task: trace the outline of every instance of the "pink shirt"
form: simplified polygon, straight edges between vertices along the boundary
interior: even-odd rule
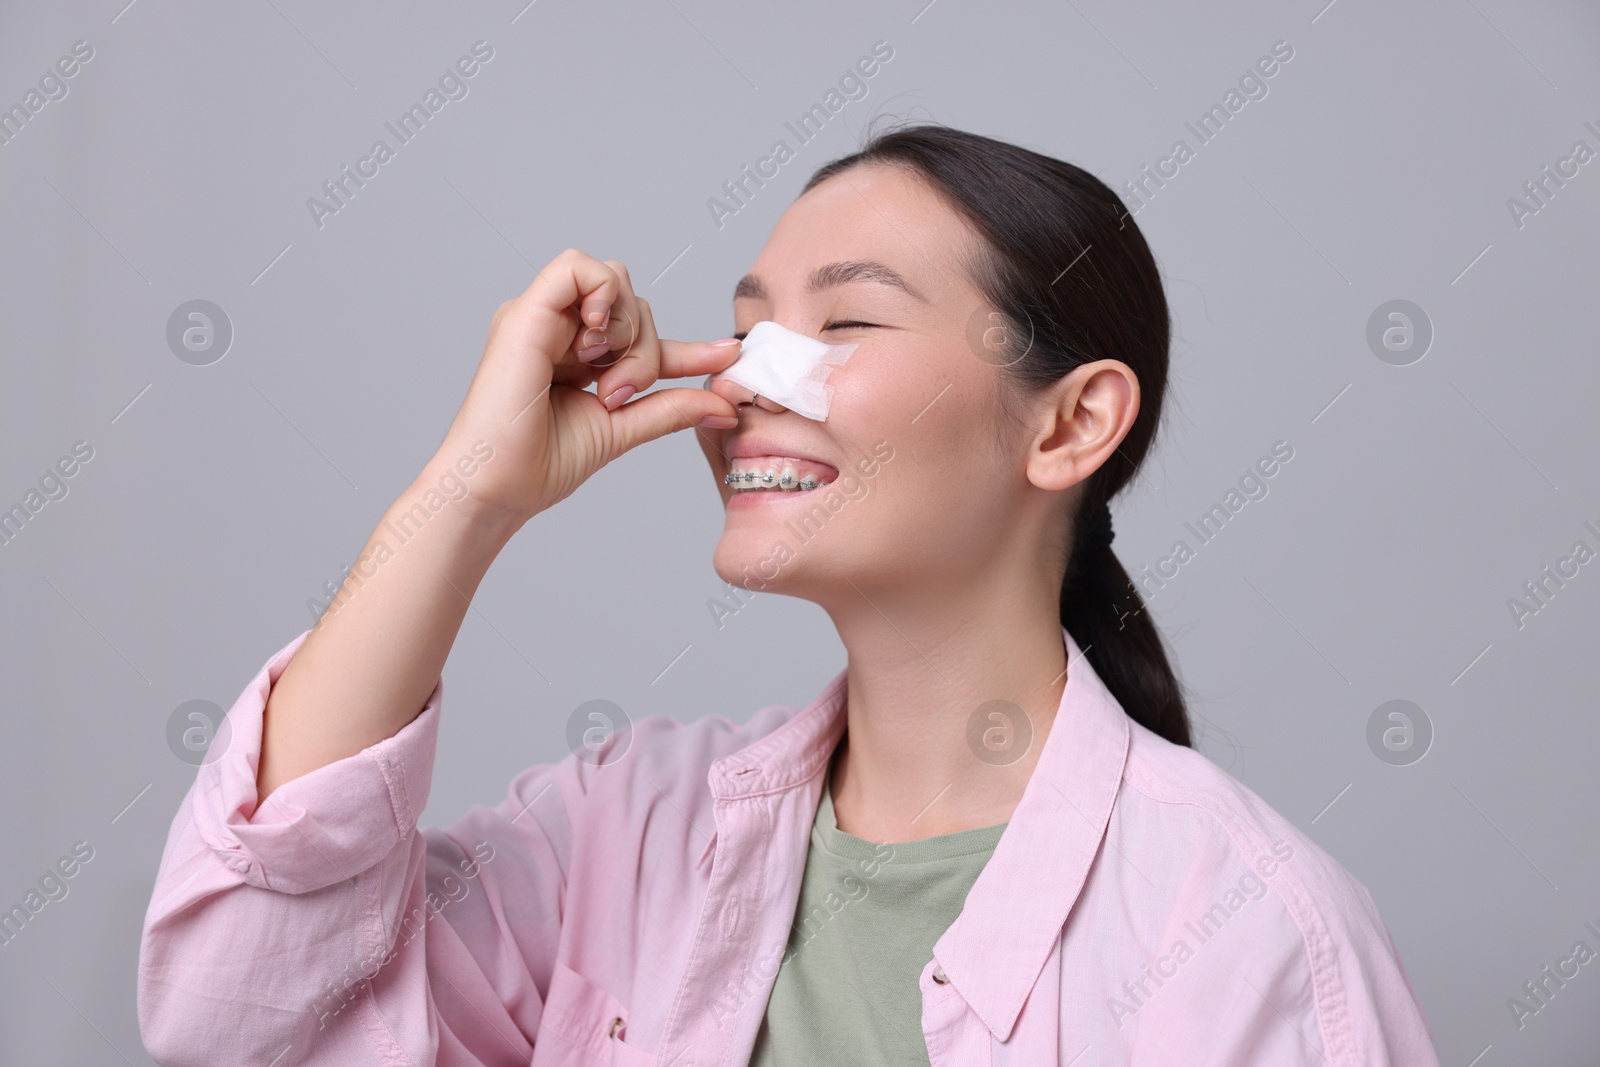
[[[645,1065],[744,1067],[788,937],[825,768],[844,727],[844,670],[805,708],[765,706],[741,726],[715,715],[685,724],[659,716],[636,724],[626,753],[599,767],[572,757],[521,772],[496,808],[475,807],[446,829],[418,828],[434,760],[442,687],[436,686],[420,715],[388,740],[281,786],[258,812],[255,774],[268,689],[305,639],[304,633],[271,658],[232,706],[227,752],[202,767],[172,825],[144,927],[138,983],[139,1024],[151,1055],[164,1065]],[[1128,719],[1063,628],[1070,668],[1059,711],[1026,790],[991,858],[921,976],[923,1032],[934,1065],[1103,1065],[1438,1067],[1424,1014],[1369,891],[1314,843],[1204,756],[1164,740]]]

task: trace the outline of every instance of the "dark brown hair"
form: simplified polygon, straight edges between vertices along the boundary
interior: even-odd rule
[[[1013,144],[935,124],[913,124],[872,134],[860,151],[824,165],[811,176],[802,193],[845,170],[863,164],[899,165],[930,183],[982,235],[984,247],[972,279],[1000,318],[1004,336],[1027,346],[1014,359],[998,360],[1008,385],[1032,394],[1057,382],[1077,366],[1100,359],[1119,359],[1137,375],[1142,400],[1134,424],[1114,455],[1083,483],[1079,507],[1072,520],[1071,549],[1060,598],[1060,618],[1130,718],[1177,745],[1193,744],[1182,690],[1139,592],[1104,538],[1084,538],[1085,526],[1136,473],[1155,437],[1168,375],[1171,322],[1159,271],[1143,236],[1112,189],[1081,168]]]

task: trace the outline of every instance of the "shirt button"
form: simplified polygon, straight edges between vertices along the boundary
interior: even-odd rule
[[[949,980],[941,965],[936,965],[932,973],[932,978],[934,982],[941,985],[948,984]]]
[[[612,1018],[609,1028],[609,1037],[615,1039],[625,1026],[625,1021],[621,1016]]]

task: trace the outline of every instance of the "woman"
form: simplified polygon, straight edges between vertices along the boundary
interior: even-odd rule
[[[1113,193],[1083,170],[1015,146],[935,125],[879,134],[861,152],[823,167],[784,215],[734,297],[739,336],[761,320],[856,350],[832,372],[826,418],[806,418],[723,378],[740,345],[661,340],[623,265],[566,250],[496,313],[479,370],[437,456],[385,516],[330,611],[267,663],[231,709],[228,751],[203,767],[175,822],[147,916],[140,970],[140,1024],[162,1064],[752,1064],[809,1063],[1311,1065],[1437,1064],[1422,1011],[1368,891],[1302,833],[1191,748],[1181,691],[1138,594],[1114,555],[1107,502],[1132,478],[1153,441],[1167,374],[1170,319],[1152,254]],[[849,662],[808,707],[763,707],[746,721],[649,719],[518,776],[496,809],[475,808],[446,830],[420,829],[440,712],[440,672],[477,583],[513,533],[626,449],[695,426],[726,506],[714,568],[734,585],[811,599],[830,615]],[[708,384],[629,397],[661,379],[699,375]]]

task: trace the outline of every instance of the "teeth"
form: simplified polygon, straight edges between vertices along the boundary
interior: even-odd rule
[[[814,475],[800,476],[794,464],[788,464],[780,470],[770,469],[760,471],[732,469],[724,478],[725,484],[732,485],[736,491],[757,491],[763,489],[776,489],[780,491],[804,491],[832,483],[821,481]]]

